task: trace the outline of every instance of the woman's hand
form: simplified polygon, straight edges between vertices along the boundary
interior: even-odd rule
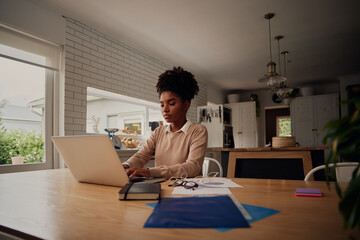
[[[130,168],[126,170],[127,175],[131,178],[132,177],[139,176],[146,177],[150,177],[150,170],[148,169],[142,169],[134,168]]]

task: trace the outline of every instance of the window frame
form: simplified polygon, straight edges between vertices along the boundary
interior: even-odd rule
[[[36,41],[41,45],[54,47],[56,49],[59,59],[55,59],[59,64],[58,68],[40,65],[34,62],[26,61],[7,55],[1,54],[0,57],[1,57],[31,65],[45,69],[45,98],[44,96],[45,104],[44,137],[44,150],[45,162],[20,164],[16,165],[8,164],[4,165],[0,165],[0,173],[5,173],[29,171],[51,169],[59,167],[59,155],[55,150],[50,136],[59,135],[60,130],[61,118],[60,108],[62,102],[60,98],[61,83],[63,83],[64,73],[63,75],[64,67],[64,47],[61,45],[21,31],[12,27],[1,24],[1,27],[13,32],[18,36],[23,37],[23,40]],[[5,45],[19,49],[19,48],[5,44]]]

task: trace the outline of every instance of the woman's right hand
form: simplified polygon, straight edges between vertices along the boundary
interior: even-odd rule
[[[136,177],[134,176],[138,177],[140,176],[141,177],[150,177],[150,171],[151,170],[147,169],[130,168],[126,170],[127,175],[131,178],[132,177]]]

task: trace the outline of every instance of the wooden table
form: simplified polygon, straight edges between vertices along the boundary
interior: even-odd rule
[[[327,147],[292,147],[276,148],[264,147],[262,148],[214,148],[213,151],[229,152],[228,164],[227,171],[227,177],[231,178],[235,178],[235,173],[236,159],[302,159],[304,176],[313,168],[312,160],[311,155],[311,151],[318,150],[324,150],[329,148]],[[314,176],[311,176],[310,180],[314,180]]]
[[[158,229],[142,228],[153,209],[145,204],[152,201],[118,201],[118,187],[103,186],[76,182],[67,169],[61,169],[5,174],[0,174],[0,231],[28,239],[145,239],[149,240],[174,239],[268,239],[346,239],[346,234],[342,228],[342,219],[337,208],[338,199],[333,185],[330,192],[324,182],[284,180],[246,179],[232,179],[244,188],[231,188],[231,191],[241,203],[271,208],[281,211],[280,213],[253,223],[249,229],[233,229],[224,233],[213,229]],[[325,196],[321,198],[296,197],[294,193],[296,188],[318,188],[322,190]],[[171,188],[167,187],[168,183],[163,183],[162,197],[171,197]]]

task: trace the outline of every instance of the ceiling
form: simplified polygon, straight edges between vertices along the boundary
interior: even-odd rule
[[[278,42],[273,38],[277,35],[285,36],[280,42],[281,51],[287,50],[291,53],[287,55],[286,74],[289,86],[298,87],[311,83],[327,83],[335,80],[340,76],[360,72],[360,1],[356,0],[228,0],[74,0],[37,0],[35,1],[62,14],[77,20],[117,39],[124,43],[133,47],[172,66],[181,66],[190,71],[200,80],[212,82],[225,90],[240,89],[248,90],[264,88],[264,83],[257,82],[267,71],[267,64],[269,60],[269,46],[268,21],[263,16],[272,11],[276,15],[271,21],[273,58],[278,64]],[[281,57],[282,74],[284,74],[284,63]]]

